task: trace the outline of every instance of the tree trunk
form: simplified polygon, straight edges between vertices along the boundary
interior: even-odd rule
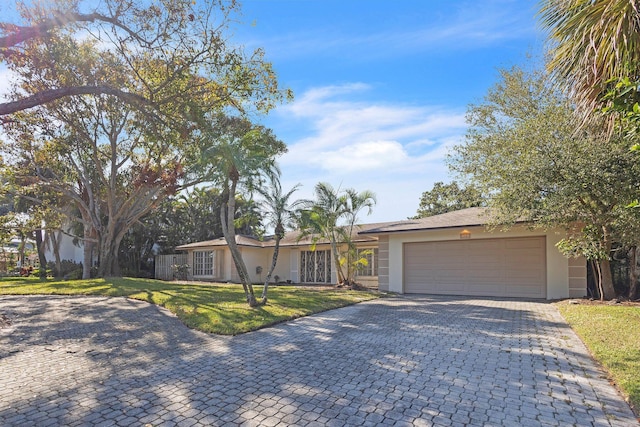
[[[237,182],[231,179],[231,185],[227,192],[226,203],[222,203],[220,209],[220,213],[223,235],[228,245],[242,285],[244,290],[247,303],[253,308],[258,305],[246,266],[243,260],[235,240],[235,227],[234,223],[235,211],[235,191]]]
[[[611,231],[607,228],[603,226],[603,246],[606,257],[600,260],[601,273],[602,277],[602,292],[601,299],[612,300],[617,296],[614,288],[611,267],[609,257],[611,253],[612,244],[611,235]]]
[[[98,277],[121,277],[121,272],[118,261],[119,246],[126,231],[120,232],[108,232],[100,236],[100,251],[99,260]]]
[[[35,230],[34,233],[36,245],[40,266],[39,275],[40,279],[46,279],[47,276],[46,271],[47,262],[46,257],[44,250],[44,241],[42,235],[42,230]]]
[[[46,234],[48,238],[54,255],[55,265],[55,277],[60,279],[61,273],[60,275],[62,269],[61,262],[60,252],[61,234],[63,234],[59,231],[50,231]]]
[[[272,261],[265,280],[261,297],[261,303],[266,305],[267,299],[267,295],[269,284],[270,279],[271,281],[272,274],[277,264],[277,260],[279,255],[279,248],[281,237],[276,230],[276,238],[274,250],[272,258]]]
[[[629,289],[628,298],[631,300],[635,300],[637,295],[638,281],[638,267],[637,258],[638,252],[636,246],[633,246],[629,252]]]
[[[21,269],[25,268],[25,249],[26,239],[25,235],[21,231],[20,236],[20,242],[18,248],[18,257]]]
[[[344,274],[340,262],[340,256],[338,246],[336,242],[334,237],[331,242],[331,247],[335,265],[337,280],[338,284],[344,284],[345,280]]]
[[[83,252],[83,269],[82,278],[86,280],[91,278],[91,270],[93,263],[93,256],[94,250],[96,243],[96,234],[94,229],[92,226],[85,224],[84,227]]]
[[[601,300],[611,300],[616,297],[616,293],[613,285],[613,281],[611,267],[609,259],[606,258],[599,261],[600,268],[601,272],[602,282],[602,289]]]

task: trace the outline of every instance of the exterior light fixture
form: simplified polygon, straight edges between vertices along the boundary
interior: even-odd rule
[[[471,232],[468,230],[465,229],[460,232],[460,239],[470,239],[471,235]]]

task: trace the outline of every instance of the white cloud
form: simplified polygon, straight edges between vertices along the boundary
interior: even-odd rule
[[[321,160],[318,162],[323,169],[330,171],[352,172],[378,170],[390,164],[401,164],[407,160],[408,156],[400,143],[393,141],[372,141],[352,144],[342,147],[334,151],[325,152],[321,153]]]
[[[286,139],[290,151],[279,160],[283,170],[283,177],[290,186],[300,181],[304,186],[298,197],[312,197],[313,185],[323,180],[339,188],[352,187],[359,191],[367,189],[378,193],[378,204],[372,217],[361,219],[365,221],[387,221],[404,218],[415,214],[421,193],[431,188],[435,181],[448,181],[447,170],[444,159],[451,146],[461,141],[466,128],[463,113],[434,106],[422,106],[369,102],[353,100],[354,96],[362,94],[369,86],[356,84],[313,89],[302,94],[296,102],[279,110],[279,116],[285,118],[291,128],[293,120],[309,133],[297,139]]]

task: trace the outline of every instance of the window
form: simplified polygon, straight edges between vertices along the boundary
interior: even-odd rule
[[[215,255],[215,251],[195,251],[193,254],[193,276],[214,276]]]
[[[378,248],[362,248],[358,250],[358,259],[363,258],[367,260],[367,265],[359,265],[357,276],[378,276]]]
[[[300,276],[300,281],[303,283],[331,283],[331,258],[330,251],[325,250],[323,251],[301,251]]]

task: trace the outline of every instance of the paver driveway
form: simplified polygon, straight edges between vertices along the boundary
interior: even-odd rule
[[[149,425],[431,425],[638,425],[631,411],[608,382],[552,305],[545,303],[438,297],[400,297],[374,301],[328,312],[236,337],[220,337],[189,330],[166,310],[142,302],[120,298],[86,297],[8,297],[0,298],[0,311],[10,318],[13,324],[0,330],[0,426]]]

